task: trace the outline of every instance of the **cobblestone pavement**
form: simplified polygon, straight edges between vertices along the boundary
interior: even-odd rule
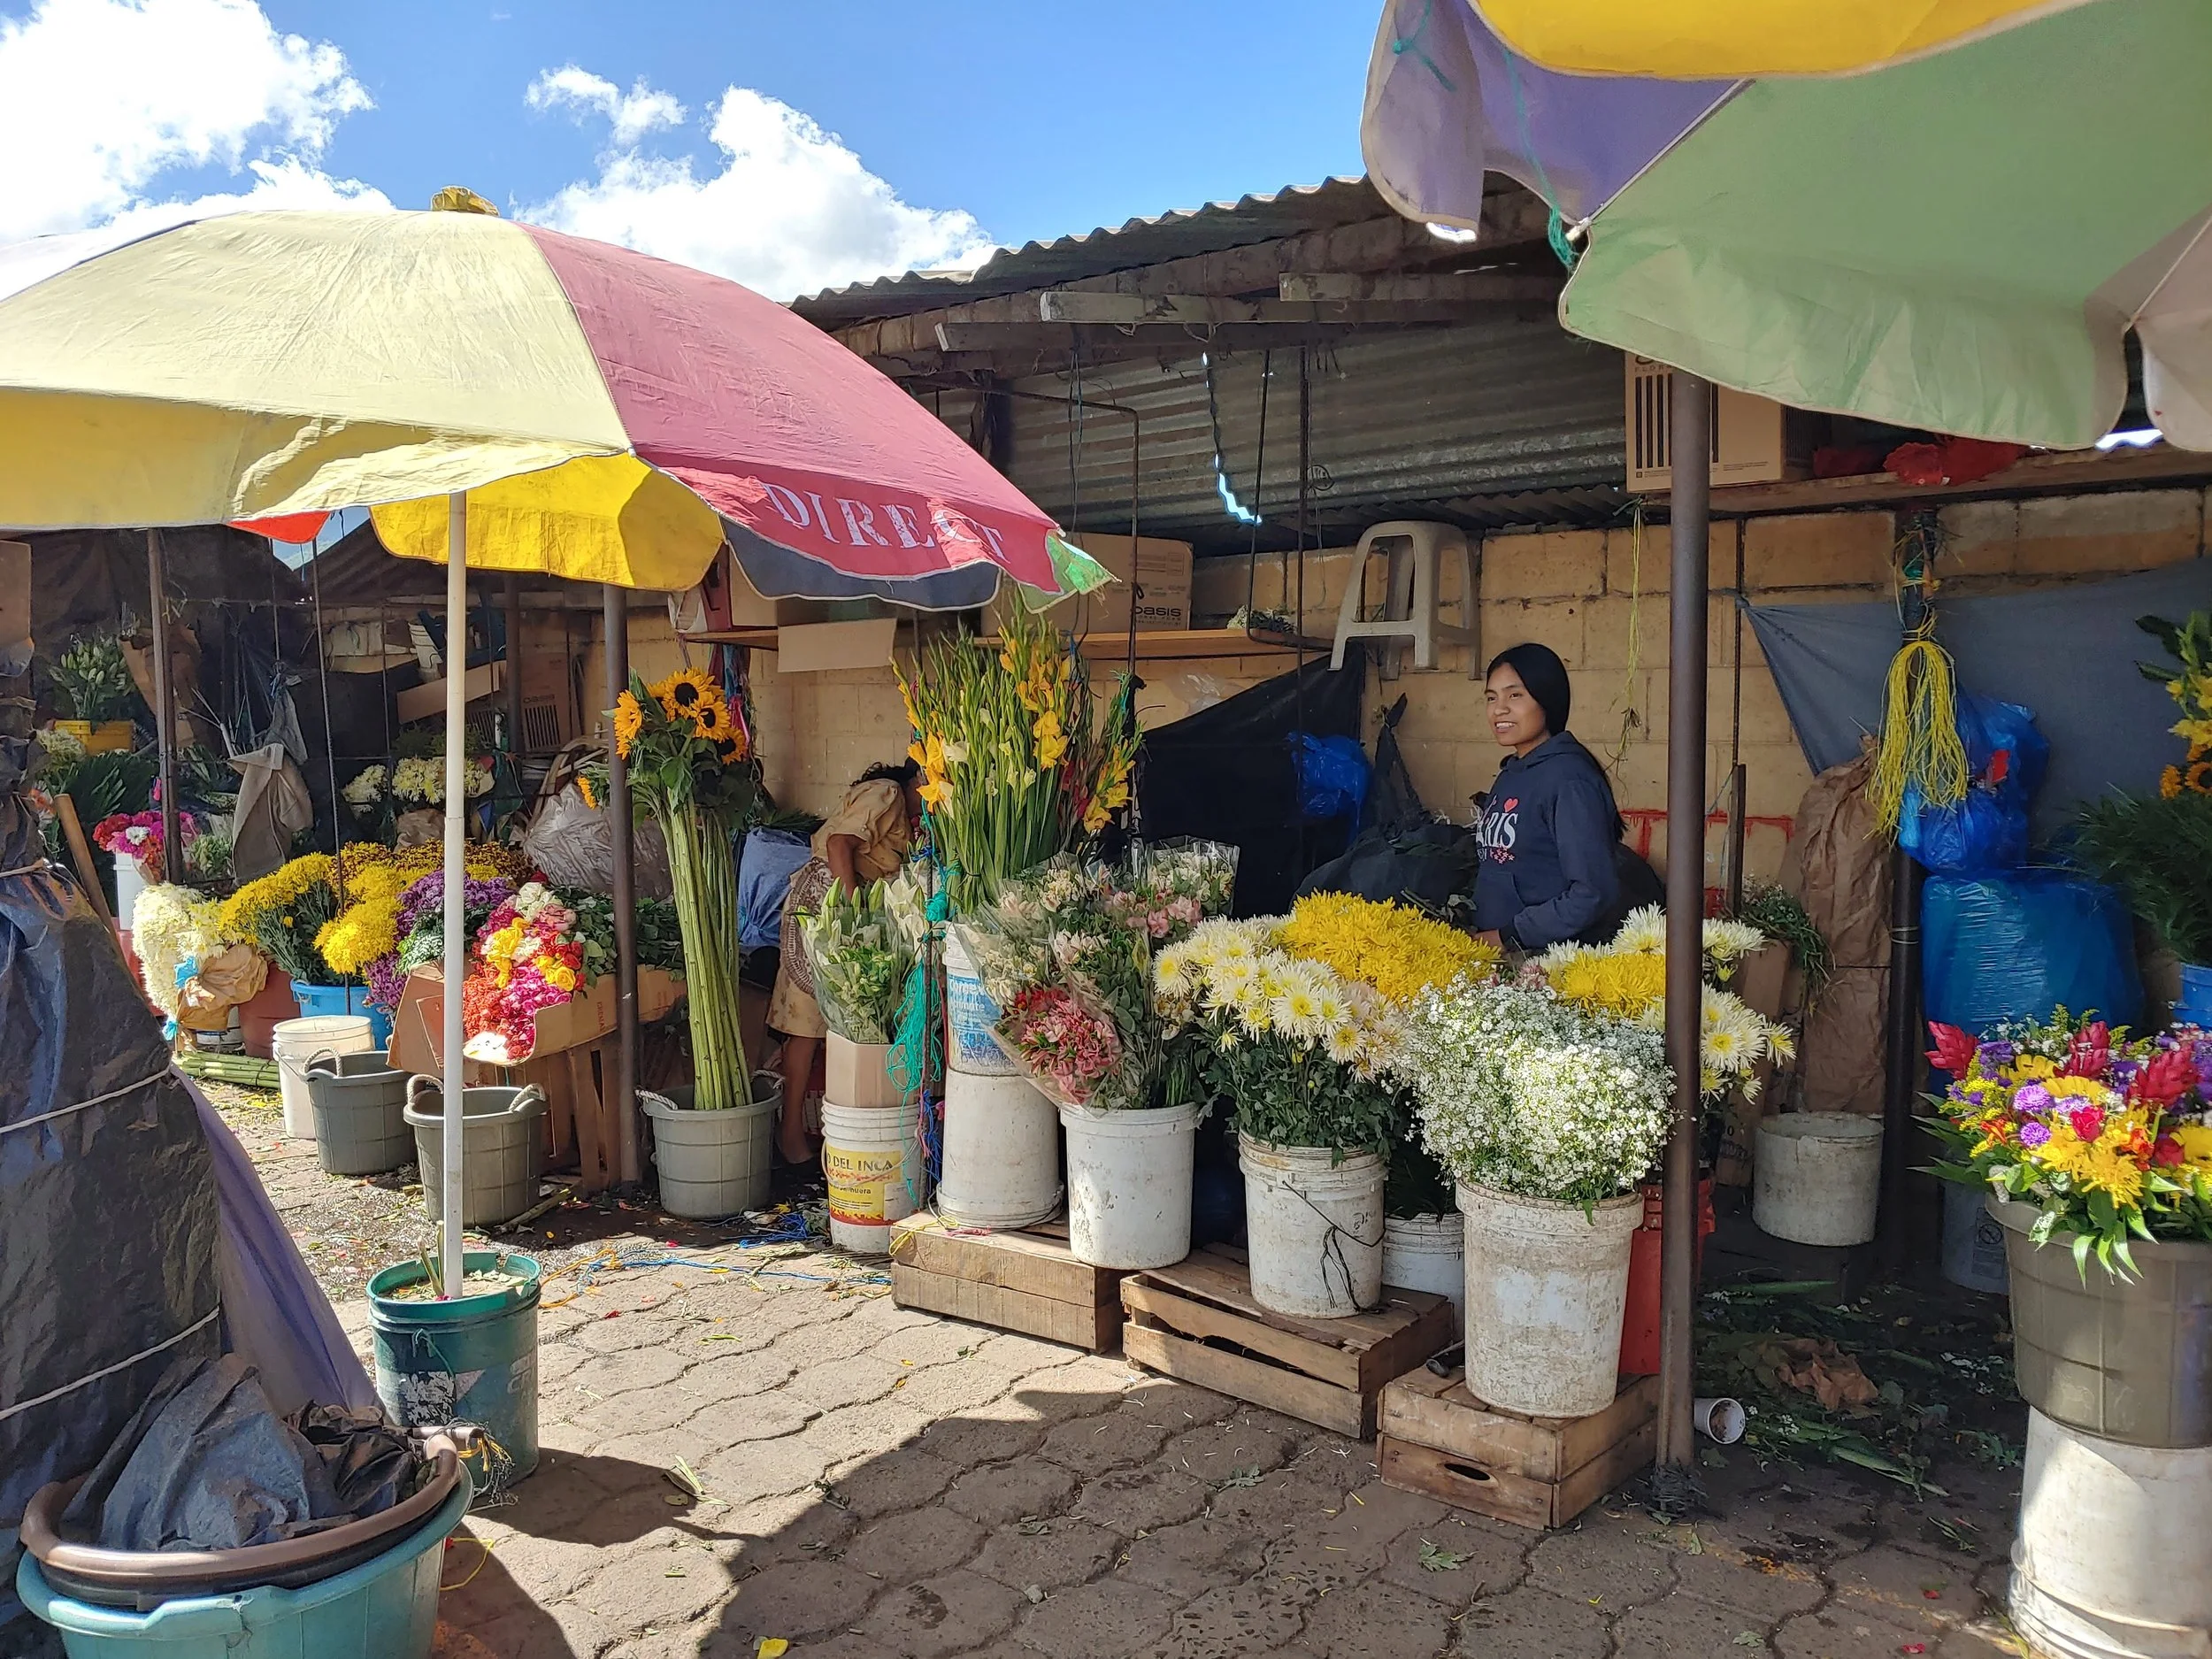
[[[2018,1481],[1960,1466],[1936,1471],[1950,1495],[1921,1504],[1892,1482],[1708,1449],[1701,1471],[1715,1513],[1667,1527],[1617,1494],[1561,1532],[1533,1534],[1382,1486],[1370,1447],[1102,1357],[895,1308],[876,1279],[826,1256],[776,1260],[757,1276],[665,1266],[585,1277],[557,1271],[604,1247],[709,1240],[648,1211],[568,1210],[547,1217],[539,1244],[556,1270],[541,1317],[541,1464],[507,1506],[473,1516],[446,1555],[441,1659],[755,1659],[767,1638],[823,1658],[1210,1659],[1272,1653],[1353,1659],[1476,1655],[1525,1659],[1649,1659],[1764,1653],[1787,1659],[1993,1656],[2008,1647],[1998,1610]],[[396,1260],[414,1250],[413,1198],[319,1176],[303,1148],[226,1104],[284,1210],[365,1354],[367,1314],[358,1289],[389,1228]],[[704,1484],[703,1498],[684,1497],[669,1473],[681,1462]]]

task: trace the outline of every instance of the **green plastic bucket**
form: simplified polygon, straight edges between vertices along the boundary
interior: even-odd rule
[[[171,1601],[143,1613],[78,1601],[53,1592],[29,1554],[21,1556],[15,1586],[28,1611],[59,1631],[68,1659],[429,1659],[434,1642],[445,1540],[462,1521],[472,1498],[470,1486],[463,1480],[435,1515],[392,1548],[334,1578],[296,1590],[270,1587]]]
[[[445,1301],[396,1301],[390,1293],[424,1281],[427,1271],[420,1262],[401,1263],[375,1273],[367,1287],[375,1349],[375,1382],[380,1402],[392,1420],[410,1428],[463,1423],[479,1426],[511,1463],[503,1478],[516,1481],[534,1471],[538,1458],[537,1330],[541,1268],[534,1257],[518,1252],[465,1251],[465,1267],[469,1273],[503,1271],[524,1280],[509,1289]]]

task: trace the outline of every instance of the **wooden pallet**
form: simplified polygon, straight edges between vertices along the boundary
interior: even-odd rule
[[[1651,1461],[1655,1451],[1658,1379],[1626,1377],[1612,1406],[1581,1418],[1536,1417],[1494,1409],[1473,1398],[1458,1372],[1441,1379],[1425,1370],[1399,1379],[1383,1391],[1379,1459],[1383,1482],[1502,1521],[1538,1529],[1561,1527]]]
[[[1194,1253],[1177,1266],[1133,1274],[1122,1282],[1125,1353],[1144,1367],[1363,1440],[1376,1432],[1379,1397],[1390,1379],[1416,1368],[1457,1340],[1457,1323],[1449,1300],[1427,1293],[1387,1286],[1378,1308],[1340,1318],[1303,1318],[1273,1312],[1253,1301],[1244,1253],[1217,1246]]]
[[[893,1297],[896,1305],[941,1314],[1098,1353],[1110,1353],[1121,1344],[1124,1312],[1118,1294],[1125,1271],[1091,1266],[1073,1257],[1064,1221],[1048,1222],[1015,1232],[971,1233],[951,1230],[933,1214],[922,1214],[895,1224],[891,1248]]]

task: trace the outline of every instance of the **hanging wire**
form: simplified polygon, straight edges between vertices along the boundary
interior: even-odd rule
[[[1239,501],[1226,472],[1215,372],[1210,352],[1200,354],[1204,376],[1212,449],[1212,462],[1216,488],[1229,517],[1235,522],[1256,527],[1262,521],[1259,514]]]
[[[1271,371],[1272,350],[1269,348],[1263,356],[1257,440],[1256,444],[1254,495],[1256,508],[1259,505],[1263,494]],[[1260,515],[1255,511],[1248,545],[1248,579],[1245,611],[1245,629],[1248,638],[1253,634],[1252,614],[1256,601],[1256,556]]]

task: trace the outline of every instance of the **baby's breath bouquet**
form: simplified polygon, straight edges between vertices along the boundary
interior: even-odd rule
[[[1397,1067],[1414,1089],[1423,1142],[1461,1181],[1494,1191],[1586,1206],[1632,1190],[1648,1174],[1670,1129],[1672,1081],[1660,1033],[1582,1010],[1539,986],[1462,982],[1425,991],[1412,1006]]]

